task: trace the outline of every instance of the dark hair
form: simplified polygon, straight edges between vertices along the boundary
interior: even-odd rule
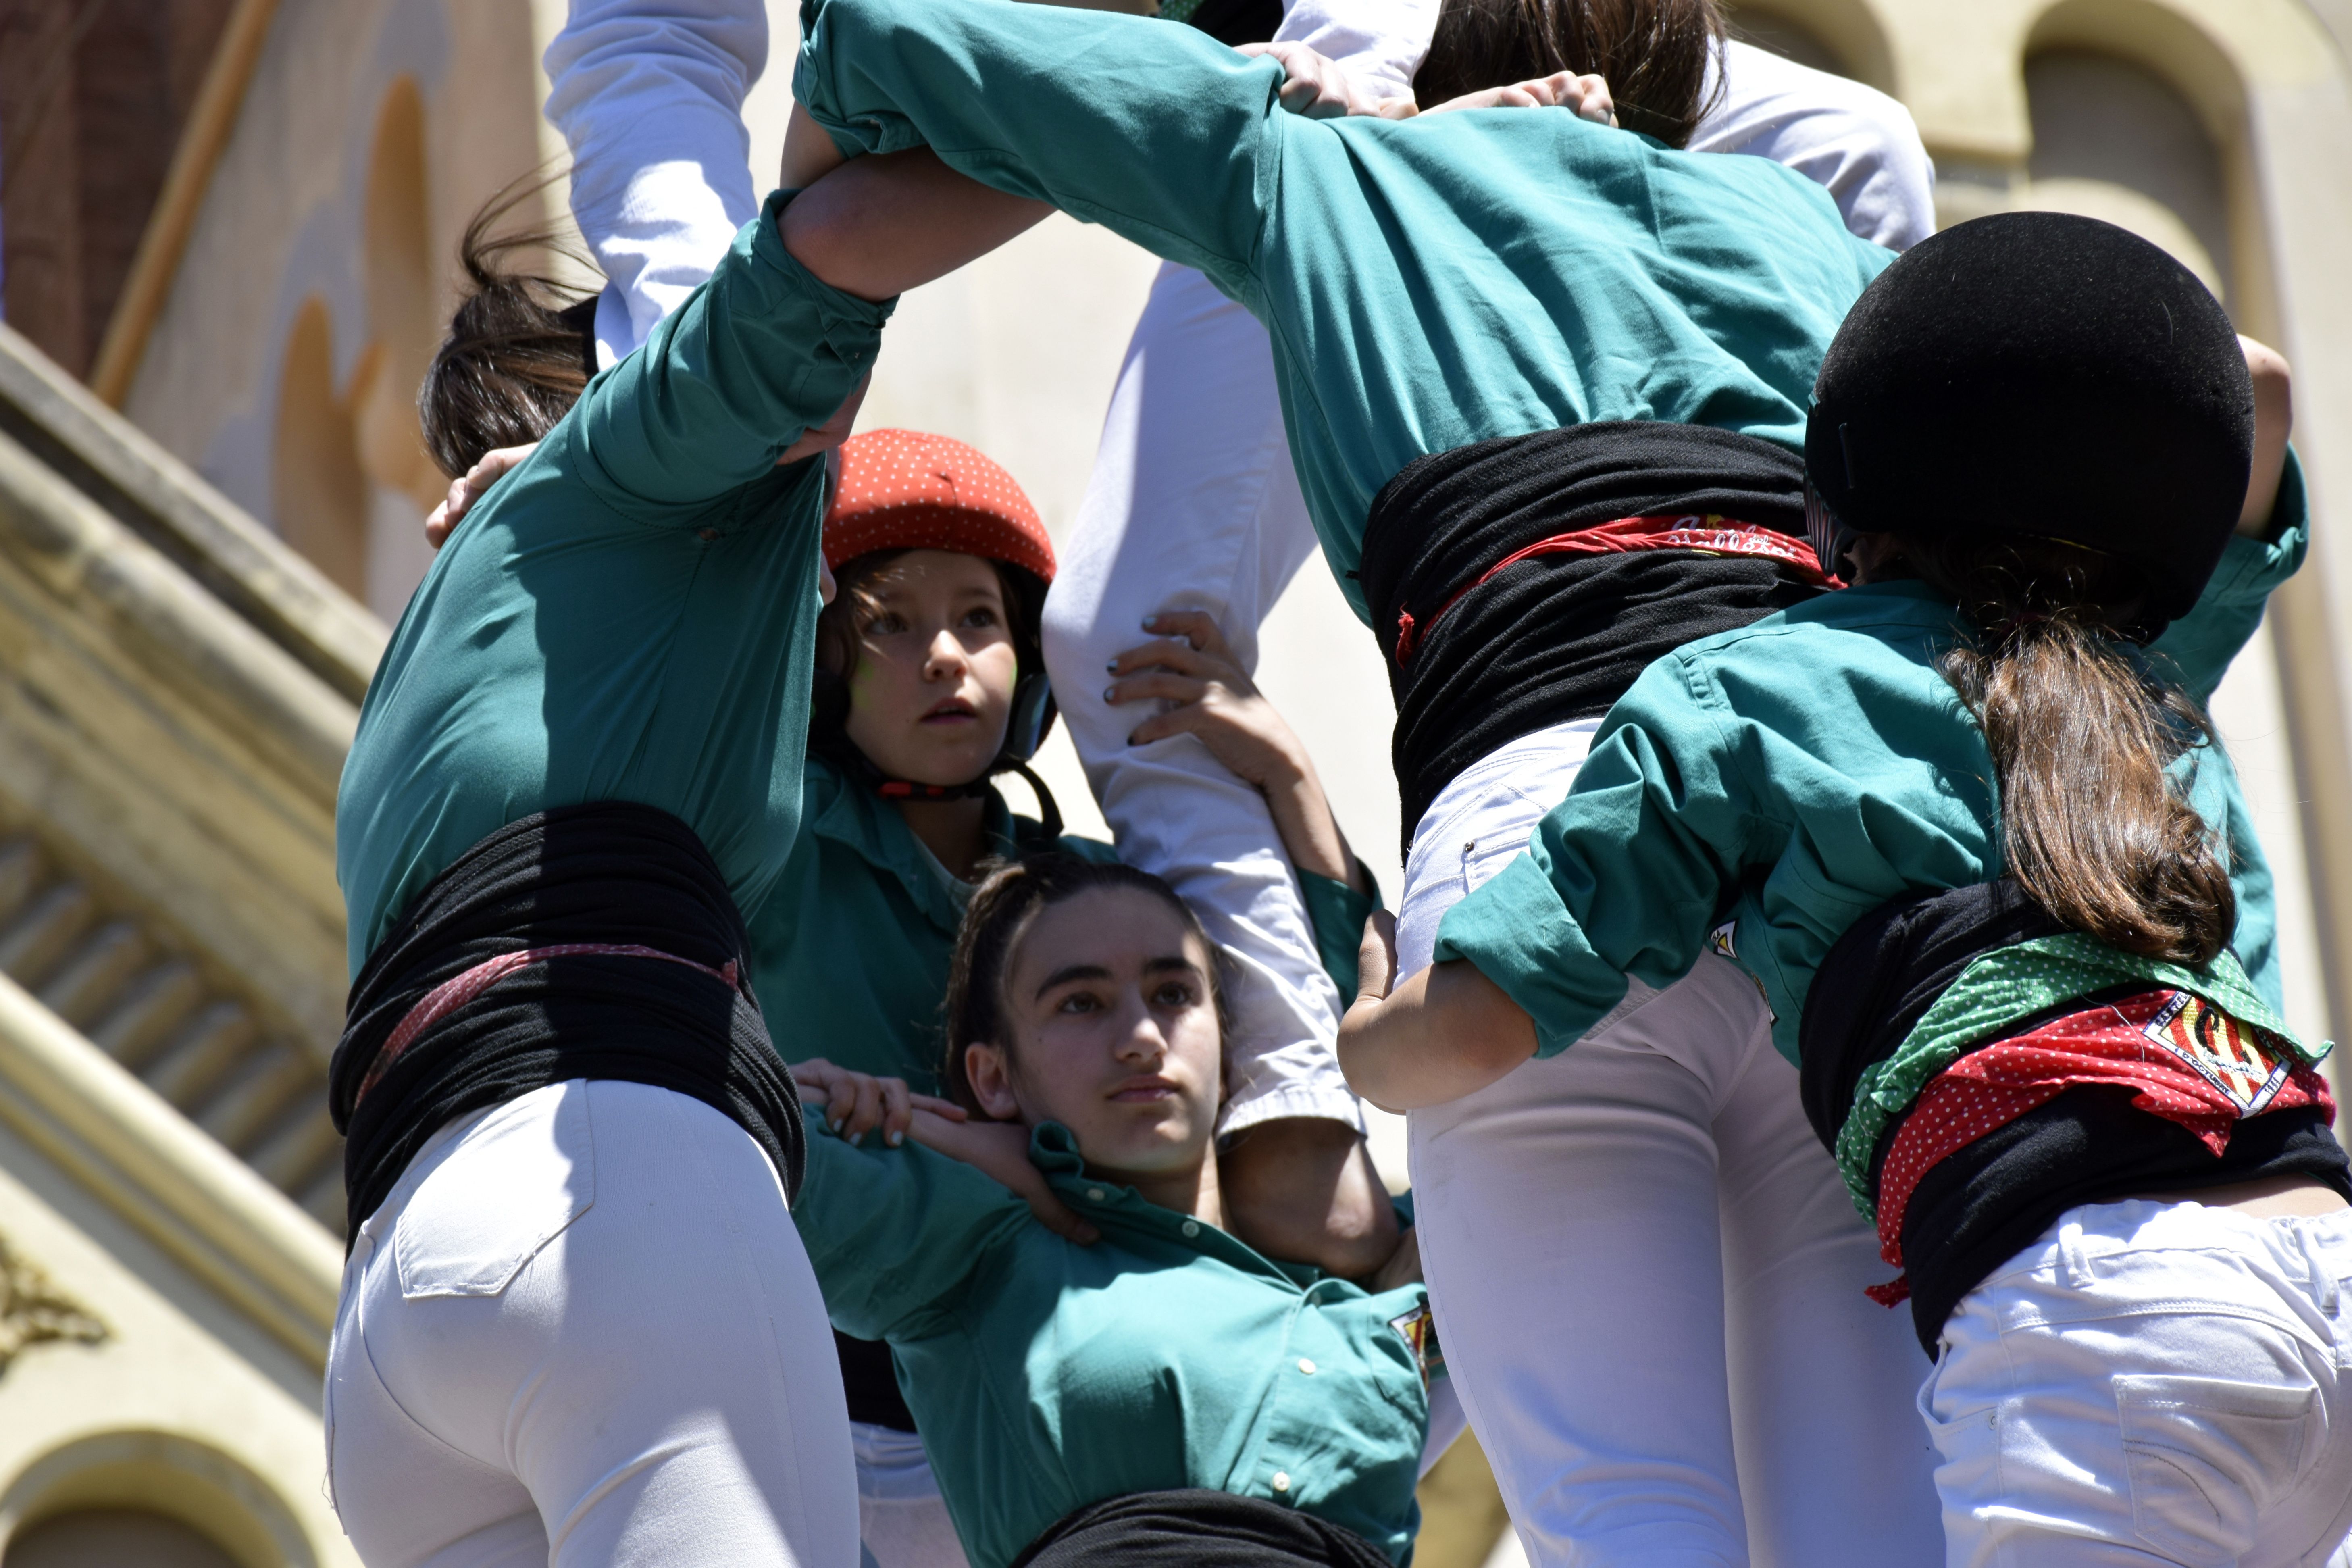
[[[494,234],[498,225],[551,182],[542,176],[510,184],[489,200],[470,221],[460,242],[458,261],[469,286],[418,391],[418,411],[426,446],[445,475],[458,479],[489,450],[538,441],[570,410],[593,373],[592,331],[594,294],[582,295],[541,274],[509,266],[513,252],[552,251],[584,266],[591,265],[559,236],[543,230]]]
[[[1428,56],[1413,79],[1415,100],[1426,109],[1464,94],[1569,71],[1602,76],[1609,84],[1621,124],[1679,148],[1685,145],[1710,104],[1703,102],[1709,54],[1724,35],[1724,23],[1716,0],[1444,0]]]
[[[1995,766],[2007,870],[2057,921],[2125,952],[2198,967],[2216,957],[2235,932],[2236,898],[2209,827],[2168,769],[2190,749],[2217,743],[2201,705],[2126,645],[2158,586],[2153,572],[2137,562],[2055,541],[1979,536],[1903,541],[1904,559],[1931,586],[1950,596],[1979,635],[1943,657],[1941,670],[1979,721]]]
[[[1003,984],[1022,940],[1038,913],[1088,892],[1104,889],[1138,891],[1159,900],[1178,915],[1188,934],[1198,939],[1211,958],[1209,983],[1221,1032],[1229,1025],[1221,973],[1222,956],[1189,905],[1162,879],[1119,862],[1092,860],[1055,849],[1025,856],[989,866],[969,901],[952,952],[945,1001],[946,1051],[940,1077],[950,1097],[975,1115],[983,1115],[964,1068],[967,1046],[992,1043],[1010,1051],[1013,1035],[1003,1009]]]

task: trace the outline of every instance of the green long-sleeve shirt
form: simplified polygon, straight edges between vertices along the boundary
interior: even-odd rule
[[[1992,763],[1979,727],[1935,664],[1957,637],[1953,606],[1915,580],[1830,593],[1749,626],[1692,644],[1654,662],[1606,717],[1567,799],[1539,824],[1529,850],[1446,913],[1434,956],[1472,961],[1534,1018],[1542,1055],[1566,1048],[1623,998],[1628,974],[1661,989],[1687,972],[1717,931],[1771,1006],[1776,1047],[1794,1064],[1803,1003],[1824,954],[1855,919],[1902,893],[1979,883],[2002,874]],[[2193,694],[2205,700],[2257,625],[2268,594],[2300,565],[2308,539],[2301,470],[2291,458],[2271,542],[2234,537],[2196,610],[2154,645]],[[2182,759],[2192,805],[2227,834],[2241,918],[2232,950],[2270,1007],[2280,999],[2272,883],[2226,752],[2216,745]]]
[[[1836,325],[1893,254],[1849,235],[1827,193],[1800,174],[1765,159],[1694,155],[1549,110],[1457,112],[1394,122],[1369,118],[1310,121],[1278,109],[1279,66],[1242,57],[1202,34],[1132,17],[984,0],[806,0],[795,96],[846,152],[890,151],[927,142],[950,165],[997,188],[1045,200],[1203,272],[1268,327],[1292,456],[1328,559],[1360,616],[1366,611],[1354,574],[1371,498],[1413,458],[1469,443],[1593,420],[1640,419],[1715,426],[1800,448],[1811,387]]]
[[[823,286],[785,253],[776,228],[782,195],[742,232],[710,279],[630,358],[597,377],[530,458],[478,503],[440,553],[399,623],[367,694],[338,798],[337,850],[353,973],[420,890],[474,844],[509,821],[551,807],[605,799],[667,809],[697,831],[751,921],[790,854],[797,832],[815,615],[824,465],[775,466],[785,447],[834,414],[873,362],[888,310]]]
[[[1412,1497],[1429,1412],[1415,1345],[1405,1337],[1427,1309],[1421,1285],[1370,1295],[1349,1281],[1268,1260],[1222,1229],[1146,1201],[1131,1188],[1088,1177],[1066,1130],[1049,1122],[1034,1132],[1030,1154],[1061,1196],[1101,1230],[1099,1242],[1081,1247],[1038,1225],[1023,1201],[981,1173],[915,1145],[852,1147],[826,1132],[811,1138],[807,1174],[794,1214],[836,1328],[888,1342],[947,1506],[974,1568],[1001,1568],[1055,1521],[1084,1504],[1139,1491],[1211,1488],[1300,1508],[1359,1533],[1404,1564],[1419,1519]]]
[[[823,759],[806,763],[801,837],[751,927],[754,994],[790,1001],[769,1011],[768,1025],[786,1061],[823,1058],[852,1070],[905,1079],[919,1092],[937,1093],[942,1047],[940,1015],[955,937],[969,894],[922,846],[894,805],[850,782]],[[1301,886],[1327,967],[1350,997],[1358,943],[1372,902],[1344,884],[1301,872]],[[993,789],[987,795],[987,832],[996,853],[1007,852],[1036,832],[1035,825],[1013,815]],[[1090,859],[1114,858],[1110,845],[1065,835],[1057,847]]]

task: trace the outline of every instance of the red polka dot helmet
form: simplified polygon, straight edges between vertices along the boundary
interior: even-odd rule
[[[1058,815],[1024,765],[1050,731],[1056,710],[1044,668],[1037,630],[1046,590],[1057,568],[1050,538],[1027,494],[1003,468],[971,446],[940,435],[887,427],[853,436],[836,449],[833,495],[823,522],[822,547],[827,566],[835,569],[880,551],[933,549],[974,555],[1006,567],[1010,585],[1023,602],[1018,641],[1021,670],[1003,749],[990,771],[1019,770],[1031,778],[1058,834]],[[820,669],[813,715],[813,737],[822,750],[839,758],[852,752],[840,731],[847,709],[847,689]],[[884,780],[885,795],[916,789],[933,795],[957,793]]]
[[[1055,561],[1050,539],[1031,500],[1005,468],[967,444],[941,436],[887,427],[853,436],[839,447],[838,479],[823,526],[823,548],[827,565],[835,568],[851,560],[883,549],[936,549],[972,554],[1020,568],[1047,584],[1055,579]]]

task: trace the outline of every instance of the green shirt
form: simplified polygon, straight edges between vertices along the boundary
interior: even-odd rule
[[[1362,1535],[1402,1565],[1419,1521],[1413,1494],[1429,1415],[1416,1354],[1402,1328],[1426,1309],[1421,1285],[1376,1294],[1310,1268],[1271,1262],[1223,1230],[1146,1201],[1130,1188],[1087,1177],[1067,1131],[1049,1122],[1034,1132],[1030,1154],[1058,1193],[1103,1233],[1095,1246],[1076,1246],[1037,1224],[1023,1201],[978,1171],[915,1145],[852,1147],[824,1131],[811,1138],[806,1178],[794,1214],[835,1326],[847,1334],[887,1340],[946,1503],[974,1568],[1001,1568],[1054,1522],[1079,1506],[1138,1491],[1209,1488],[1301,1508]]]
[[[1473,442],[1597,420],[1642,419],[1721,426],[1800,449],[1811,385],[1835,327],[1893,254],[1850,236],[1825,190],[1769,159],[1688,154],[1558,111],[1462,111],[1395,122],[1367,117],[1312,121],[1278,109],[1279,65],[1244,58],[1199,32],[1135,17],[977,0],[804,0],[795,96],[849,153],[931,145],[948,164],[1001,189],[1044,199],[1204,273],[1268,327],[1292,456],[1329,563],[1360,616],[1366,611],[1355,574],[1370,500],[1409,461]]]
[[[823,286],[787,255],[775,228],[782,195],[741,233],[711,278],[628,359],[597,377],[530,458],[478,503],[436,560],[399,623],[366,696],[337,803],[338,877],[348,904],[349,961],[354,973],[418,892],[472,846],[504,824],[550,807],[608,799],[649,805],[677,816],[698,834],[750,920],[787,860],[797,831],[815,617],[824,464],[775,465],[784,448],[836,410],[873,362],[888,310]]]
[[[752,929],[752,981],[779,1049],[788,1062],[821,1058],[855,1071],[903,1079],[919,1093],[938,1094],[941,1057],[940,1016],[951,950],[971,889],[954,879],[913,834],[896,806],[814,757],[806,763],[803,785],[804,816],[797,843]],[[994,854],[1034,842],[1038,825],[1013,815],[993,787],[985,796],[986,829]],[[1112,859],[1108,845],[1066,835],[1056,847],[1087,858]]]
[[[821,1058],[858,1072],[903,1079],[920,1093],[938,1093],[942,1048],[940,1016],[952,947],[971,889],[954,880],[917,838],[895,806],[814,757],[805,763],[804,815],[798,841],[751,927],[753,992],[762,1000],[776,1045],[788,1062]],[[1302,888],[1326,964],[1351,999],[1357,948],[1372,902],[1342,883],[1300,872]],[[996,854],[1033,841],[1038,825],[1013,815],[992,787],[986,796],[986,832]],[[1056,847],[1088,859],[1115,859],[1110,845],[1066,835]]]
[[[1957,637],[1953,606],[1915,580],[1835,591],[1744,628],[1696,642],[1653,663],[1604,720],[1567,799],[1539,824],[1529,851],[1449,910],[1440,926],[1435,958],[1471,960],[1535,1019],[1541,1055],[1564,1049],[1620,1002],[1629,974],[1660,989],[1685,974],[1715,932],[1759,986],[1774,1016],[1775,1046],[1794,1064],[1802,1005],[1822,956],[1855,919],[1902,893],[1979,883],[2002,874],[1991,762],[1979,728],[1935,665]],[[2201,700],[2259,622],[2262,601],[2301,563],[2308,529],[2299,468],[2290,460],[2274,543],[2234,536],[2198,608],[2154,646]],[[2272,884],[2227,752],[2217,745],[2182,759],[2191,804],[2227,832],[2241,915],[2233,952],[2273,1010],[2280,997]]]

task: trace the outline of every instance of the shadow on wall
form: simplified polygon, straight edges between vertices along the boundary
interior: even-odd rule
[[[380,110],[371,153],[363,248],[365,321],[344,325],[364,340],[346,383],[337,389],[334,320],[323,298],[305,300],[288,339],[273,446],[272,508],[280,534],[338,584],[389,621],[396,619],[428,562],[418,521],[446,488],[421,442],[414,399],[439,338],[428,200],[424,103],[414,79],[395,79]]]
[[[2156,73],[2133,62],[2071,47],[2036,53],[2024,68],[2034,142],[2021,205],[2032,209],[2067,212],[2104,219],[2163,247],[2189,268],[2225,304],[2232,300],[2229,213],[2221,153],[2189,101]]]

